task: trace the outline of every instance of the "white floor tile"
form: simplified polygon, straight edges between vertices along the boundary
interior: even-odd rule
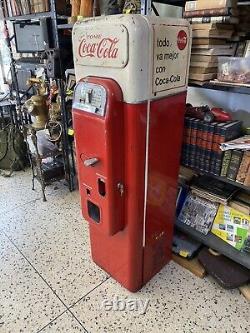
[[[81,333],[86,333],[86,331],[69,312],[66,312],[41,331],[40,333],[78,333],[83,332]]]
[[[31,191],[31,171],[17,173],[12,178],[0,178],[0,333],[36,333],[45,326],[41,333],[67,332],[71,333],[84,331],[75,318],[68,312],[60,315],[66,309],[40,276],[2,233],[6,233],[15,244],[29,260],[68,307],[88,293],[88,295],[72,307],[72,311],[89,333],[141,333],[146,332],[151,333],[199,333],[203,332],[216,333],[244,333],[249,332],[250,305],[237,290],[227,291],[218,286],[211,278],[200,280],[173,262],[165,268],[138,293],[132,295],[111,278],[107,280],[108,275],[91,261],[88,229],[88,225],[81,217],[78,192],[69,193],[67,187],[62,184],[55,184],[47,189],[48,202],[43,203],[39,184],[36,184],[36,192]],[[116,295],[123,301],[138,299],[144,301],[149,300],[149,305],[145,314],[141,314],[137,311],[108,311],[101,308],[103,300],[112,301]],[[56,320],[49,324],[49,322],[59,316]]]
[[[7,238],[2,234],[0,234],[0,321],[0,333],[15,333],[23,332],[31,333],[36,332],[66,309],[47,285]]]
[[[23,252],[65,303],[69,306],[71,305],[107,278],[107,274],[105,273],[93,263],[91,259],[88,230],[88,225],[81,216],[78,192],[61,194],[57,191],[51,195],[48,202],[37,201],[32,203],[27,206],[20,207],[11,212],[6,213],[0,226],[5,231],[12,240]]]
[[[32,190],[32,173],[30,168],[25,171],[14,172],[10,177],[4,177],[0,175],[0,213],[2,213],[10,211],[17,207],[21,206],[30,202],[30,201],[37,200],[42,201],[42,193],[40,184],[35,180],[35,190]],[[46,188],[46,194],[48,201],[50,196],[51,195],[57,195],[58,192],[63,193],[68,192],[68,188],[65,185],[65,181],[59,181],[61,182],[54,183]]]
[[[72,311],[82,323],[89,332],[102,333],[123,333],[127,332],[138,333],[146,332],[159,333],[171,333],[175,332],[182,333],[199,333],[203,332],[218,333],[238,333],[249,332],[249,305],[245,299],[241,296],[237,290],[227,291],[221,288],[216,284],[208,279],[199,279],[176,264],[171,262],[139,292],[134,294],[127,291],[112,279],[110,279],[73,307]],[[135,299],[144,301],[149,300],[149,305],[145,314],[140,314],[140,311],[125,311],[105,310],[102,306],[103,300],[112,301],[117,295],[121,301]]]
[[[24,171],[16,172],[10,177],[4,177],[0,175],[0,213],[6,212],[11,210],[32,200],[39,198],[39,191],[32,191],[31,178],[31,174],[30,170],[23,172]]]

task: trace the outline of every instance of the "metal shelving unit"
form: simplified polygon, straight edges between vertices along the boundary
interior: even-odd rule
[[[221,83],[219,84],[215,84],[211,82],[201,85],[191,84],[189,84],[189,87],[193,87],[202,89],[207,89],[221,91],[234,93],[245,94],[250,94],[250,87],[237,85],[229,85]]]
[[[47,12],[42,12],[29,14],[23,15],[10,16],[6,16],[5,19],[10,21],[25,20],[38,19],[44,17],[53,17],[53,11],[49,11]],[[58,20],[59,19],[67,19],[68,17],[64,15],[62,15],[56,14]]]
[[[229,179],[225,177],[218,176],[210,174],[211,173],[205,173],[209,176],[210,175],[212,177],[217,179],[234,186],[247,192],[250,193],[250,187],[244,186],[244,185],[234,181],[232,181]]]
[[[54,38],[55,48],[59,54],[60,68],[61,79],[57,79],[57,83],[59,88],[59,92],[61,100],[62,119],[63,133],[63,150],[65,169],[70,192],[74,190],[75,168],[74,161],[74,157],[72,143],[68,135],[69,121],[69,115],[66,109],[66,95],[64,82],[63,78],[65,74],[63,71],[63,67],[60,54],[60,46],[58,32],[58,25],[57,20],[66,16],[57,15],[55,0],[50,0],[51,19],[52,19],[54,29],[53,30],[54,34]]]
[[[58,24],[57,28],[60,29],[72,29],[74,24]]]
[[[51,12],[43,12],[39,13],[35,13],[23,15],[11,16],[6,16],[5,19],[10,21],[23,20],[38,19],[42,17],[51,17]]]
[[[201,242],[208,247],[213,249],[247,268],[250,269],[250,254],[237,250],[233,247],[225,242],[215,235],[211,233],[211,232],[206,235],[203,234],[197,231],[191,227],[180,222],[176,221],[175,226],[181,231],[198,241]]]
[[[152,2],[166,4],[180,7],[184,7],[186,2],[185,0],[157,0]]]
[[[189,169],[193,171],[198,174],[202,175],[206,175],[214,178],[229,184],[239,188],[249,193],[250,193],[250,187],[244,186],[244,185],[239,183],[235,181],[231,181],[231,180],[225,177],[215,175],[211,173],[199,170],[194,168],[188,167],[184,165],[183,167],[187,169]]]
[[[13,55],[11,44],[11,39],[12,39],[9,35],[7,21],[13,22],[22,20],[23,21],[27,20],[38,19],[46,17],[50,17],[52,22],[52,32],[54,44],[54,49],[59,52],[60,72],[60,79],[56,79],[59,90],[61,101],[61,109],[63,132],[62,140],[64,161],[65,171],[66,177],[70,191],[74,190],[75,169],[74,162],[73,149],[72,145],[71,140],[68,135],[69,120],[69,116],[66,109],[66,102],[65,104],[66,95],[64,89],[64,75],[62,63],[60,55],[60,43],[59,39],[58,32],[64,25],[58,25],[58,20],[67,18],[66,16],[57,14],[55,0],[50,0],[50,11],[46,12],[27,14],[28,15],[10,16],[5,15],[4,20],[5,31],[8,37],[6,38],[8,46],[10,50],[11,56],[11,70],[14,92],[15,90],[16,104],[17,108],[20,112],[22,104],[22,99],[20,95],[16,73],[15,62]],[[0,0],[3,13],[4,13],[4,7],[3,0]]]
[[[184,7],[186,2],[185,0],[141,0],[141,14],[145,15],[149,15],[152,11],[153,10],[158,17],[158,13],[156,9],[155,8],[154,3],[159,3],[163,4],[176,6],[180,7]]]
[[[185,4],[187,0],[158,0],[154,1],[151,2],[153,2],[166,4],[180,7],[185,7]],[[250,5],[250,1],[246,0],[239,0],[238,3],[238,5]]]

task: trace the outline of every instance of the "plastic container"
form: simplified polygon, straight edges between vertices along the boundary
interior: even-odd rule
[[[243,83],[250,83],[250,57],[243,58],[241,57],[218,57],[218,80],[226,82]]]

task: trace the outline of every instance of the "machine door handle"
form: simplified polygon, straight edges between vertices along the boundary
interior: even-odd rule
[[[84,160],[84,166],[87,167],[91,167],[95,165],[95,164],[99,162],[99,159],[95,157],[93,158],[91,158]]]

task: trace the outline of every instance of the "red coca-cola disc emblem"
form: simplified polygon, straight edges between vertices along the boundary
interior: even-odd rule
[[[177,37],[177,45],[180,50],[184,50],[187,44],[187,35],[185,31],[184,30],[180,30]]]

